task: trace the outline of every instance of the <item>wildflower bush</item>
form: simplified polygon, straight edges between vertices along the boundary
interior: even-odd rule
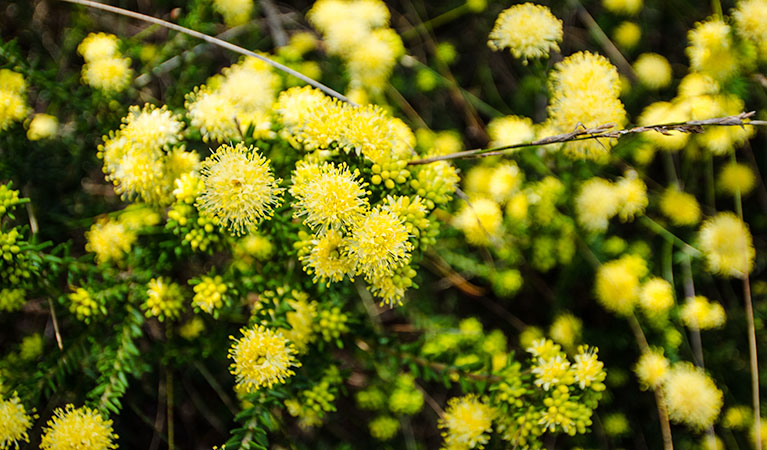
[[[0,449],[224,448],[228,449],[423,448],[465,449],[612,448],[762,448],[767,437],[762,405],[767,315],[767,191],[762,173],[767,169],[767,0],[712,1],[572,0],[555,2],[326,0],[285,2],[241,0],[119,1],[111,7],[83,0],[7,0],[0,10]]]

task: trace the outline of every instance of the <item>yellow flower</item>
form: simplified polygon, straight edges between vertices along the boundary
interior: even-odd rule
[[[346,276],[353,276],[354,272],[354,261],[347,254],[346,249],[347,241],[342,234],[338,231],[331,229],[315,236],[308,242],[308,252],[300,257],[300,259],[304,265],[304,270],[309,274],[313,274],[315,282],[319,281],[334,282],[340,281]]]
[[[700,245],[706,260],[708,268],[711,272],[727,276],[742,278],[752,270],[755,256],[755,250],[752,243],[752,237],[746,224],[731,212],[720,213],[704,222],[700,230],[699,239]]]
[[[580,337],[582,328],[582,321],[570,313],[565,313],[557,316],[550,327],[549,332],[551,339],[567,348],[572,348]]]
[[[203,87],[187,95],[185,107],[192,126],[199,129],[205,142],[212,140],[218,142],[236,140],[241,138],[237,125],[236,119],[238,111],[235,105],[219,93]]]
[[[645,184],[638,176],[634,170],[628,172],[626,176],[620,179],[615,183],[614,188],[618,197],[619,209],[618,214],[623,222],[632,221],[635,215],[642,215],[648,203],[647,192],[647,188]]]
[[[722,404],[722,392],[717,388],[712,379],[705,374],[702,369],[694,367],[691,363],[676,363],[670,370],[663,383],[664,400],[672,421],[684,423],[696,430],[703,430],[711,426],[719,414]]]
[[[7,89],[0,89],[0,131],[7,129],[15,122],[20,121],[26,117],[28,110],[23,93]]]
[[[679,105],[668,102],[655,102],[646,107],[639,116],[638,120],[638,124],[643,126],[661,124],[685,122],[689,119],[684,108]],[[651,131],[652,132],[645,133],[645,137],[654,145],[664,150],[673,151],[683,149],[689,140],[689,134],[677,131],[670,131],[663,133]]]
[[[558,43],[562,41],[563,34],[562,21],[556,18],[546,6],[529,3],[515,5],[500,13],[489,36],[488,45],[495,51],[508,48],[515,57],[525,59],[547,57],[552,50],[559,51]]]
[[[162,277],[151,279],[147,286],[147,299],[141,307],[146,310],[147,317],[156,317],[161,321],[178,318],[183,307],[183,294],[180,286],[174,282],[170,282]]]
[[[602,56],[586,52],[578,52],[557,64],[551,72],[549,82],[552,95],[548,110],[553,126],[560,132],[571,132],[580,127],[593,127],[609,124],[622,127],[626,120],[626,112],[619,98],[621,87],[617,70],[607,59]],[[573,159],[587,159],[603,161],[616,139],[605,139],[597,140],[591,139],[566,143],[563,148],[564,153]]]
[[[308,344],[315,340],[313,323],[317,315],[317,306],[316,302],[309,302],[307,293],[293,292],[294,298],[286,301],[292,310],[286,313],[286,319],[291,329],[282,329],[281,333],[295,345],[298,353],[306,352]]]
[[[758,44],[762,44],[767,43],[767,0],[742,0],[737,2],[737,6],[732,14],[736,27],[738,33],[745,38],[749,39]]]
[[[169,111],[165,105],[160,107],[147,103],[142,107],[135,105],[131,106],[127,115],[123,119],[123,123],[120,129],[120,135],[135,145],[161,148],[178,143],[181,138],[181,133],[184,126],[181,118]]]
[[[122,260],[125,254],[129,253],[133,244],[137,238],[136,234],[117,221],[113,221],[104,216],[91,226],[90,230],[85,233],[85,237],[87,242],[85,247],[87,251],[92,252],[96,254],[96,264],[102,264],[112,261],[118,262]]]
[[[222,276],[209,277],[211,276],[203,276],[199,283],[193,287],[195,294],[193,298],[193,304],[205,312],[211,314],[217,309],[221,308],[224,303],[224,295],[227,290],[227,286],[223,281]]]
[[[32,141],[44,139],[54,136],[56,134],[58,127],[58,121],[55,116],[41,113],[35,115],[29,125],[27,133],[27,138]]]
[[[614,13],[619,13],[623,14],[632,15],[636,14],[642,9],[643,5],[643,0],[603,0],[602,2],[604,7],[610,11]]]
[[[95,299],[94,301],[92,294],[85,289],[81,287],[78,288],[67,296],[70,302],[69,309],[71,312],[77,316],[78,320],[82,320],[88,322],[91,317],[92,316],[99,313],[106,314],[106,310],[104,306],[99,304]]]
[[[462,397],[454,397],[450,399],[444,415],[439,421],[439,427],[444,429],[443,434],[446,448],[484,448],[490,437],[488,433],[492,430],[492,423],[497,413],[491,406],[484,403],[474,395],[469,395]]]
[[[700,206],[694,196],[690,194],[680,191],[677,187],[670,187],[665,191],[660,200],[660,205],[661,212],[669,218],[673,224],[680,226],[697,224],[700,220],[701,214]]]
[[[127,87],[131,80],[132,74],[130,58],[112,57],[108,57],[94,60],[85,64],[82,70],[82,78],[85,83],[97,89],[107,92],[121,92]]]
[[[722,426],[731,429],[739,430],[747,428],[751,425],[753,417],[753,410],[747,406],[734,406],[727,409],[722,420]]]
[[[14,448],[18,448],[19,441],[29,442],[27,430],[32,426],[32,418],[21,403],[15,391],[10,398],[6,399],[0,396],[0,426],[0,450],[4,450]]]
[[[722,326],[727,318],[723,307],[717,302],[712,302],[702,295],[687,299],[680,312],[680,317],[687,327],[693,329],[698,330],[718,328]]]
[[[493,199],[500,203],[505,203],[512,195],[518,191],[524,179],[524,174],[519,168],[517,164],[512,161],[498,165],[493,171],[488,181],[488,192]]]
[[[213,0],[213,8],[222,15],[227,26],[233,27],[247,23],[249,21],[251,13],[253,9],[253,0]]]
[[[531,371],[535,376],[535,385],[540,387],[547,391],[553,387],[562,384],[566,385],[571,384],[574,380],[574,374],[570,369],[570,363],[563,354],[558,354],[548,358],[538,358],[535,362]]]
[[[720,18],[712,17],[703,22],[696,23],[695,28],[688,33],[689,45],[686,50],[693,70],[706,73],[718,80],[724,80],[733,74],[738,68],[738,62],[730,34],[731,28]]]
[[[98,33],[91,33],[81,41],[77,48],[77,51],[87,63],[101,59],[110,58],[115,56],[119,56],[118,45],[118,39],[114,34]]]
[[[102,450],[115,449],[119,446],[113,441],[119,437],[113,433],[112,421],[102,417],[100,413],[85,406],[76,409],[73,404],[69,404],[63,409],[58,407],[54,412],[54,417],[47,422],[47,427],[43,428],[43,433],[40,448],[44,450],[66,450],[73,449]]]
[[[239,339],[229,338],[236,340],[229,351],[229,357],[233,362],[230,367],[230,372],[235,376],[238,388],[252,393],[263,387],[271,388],[275,384],[284,384],[285,379],[295,374],[291,367],[300,367],[300,362],[296,361],[294,356],[297,352],[295,346],[286,339],[282,333],[273,331],[262,326],[251,328],[243,328],[241,332],[243,336]]]
[[[365,184],[358,180],[359,170],[350,171],[345,164],[335,165],[326,161],[323,165],[299,163],[294,173],[292,186],[289,191],[298,200],[292,204],[296,211],[293,216],[298,217],[306,216],[305,223],[312,228],[330,228],[337,229],[347,227],[365,213],[367,202]]]
[[[639,56],[633,66],[636,73],[639,79],[643,84],[651,89],[660,89],[668,86],[672,80],[672,69],[667,59],[661,55],[654,53],[644,53]]]
[[[256,148],[239,143],[235,146],[222,145],[204,161],[201,173],[205,185],[205,189],[198,199],[196,205],[200,212],[217,218],[235,234],[240,235],[252,230],[261,220],[271,218],[274,208],[279,204],[282,191],[278,186],[280,180],[274,178],[269,165],[269,161],[259,154]]]
[[[647,267],[645,262],[641,257],[634,255],[627,255],[604,264],[597,271],[595,286],[597,298],[605,308],[617,314],[626,316],[631,314],[638,299],[640,286],[639,279],[647,273]]]
[[[496,147],[533,142],[535,138],[535,131],[533,125],[532,120],[526,117],[516,116],[507,116],[494,119],[488,124],[487,131],[491,139],[489,147]]]
[[[617,191],[611,183],[603,178],[593,177],[585,182],[581,187],[579,192],[575,200],[575,206],[578,222],[586,229],[590,231],[603,232],[607,229],[609,223],[609,219],[618,213],[620,205],[620,198]]]
[[[463,232],[467,241],[471,244],[479,246],[488,246],[499,236],[503,220],[503,216],[500,207],[496,201],[480,197],[474,198],[464,204],[457,214],[453,219],[452,224]]]
[[[598,348],[594,347],[590,348],[587,346],[579,346],[578,351],[574,358],[574,363],[571,368],[573,373],[574,379],[581,389],[589,388],[598,391],[604,390],[604,384],[602,384],[607,375],[605,371],[603,362],[599,361],[597,357],[598,352]]]
[[[642,283],[639,294],[639,305],[647,316],[652,319],[658,319],[663,318],[674,303],[673,288],[669,282],[661,278],[655,277]]]
[[[0,69],[0,86],[2,86],[1,90],[23,94],[26,90],[27,85],[23,75],[8,69]]]
[[[635,22],[624,21],[613,31],[613,40],[620,46],[626,49],[630,49],[634,48],[641,38],[641,28]]]
[[[660,387],[669,369],[670,364],[668,360],[663,354],[663,350],[653,349],[643,352],[634,368],[641,385],[645,389],[649,388],[654,389]]]
[[[409,262],[412,245],[408,240],[410,236],[401,218],[395,213],[377,207],[355,222],[351,230],[351,235],[347,242],[347,250],[349,257],[354,261],[357,273],[362,273],[369,279],[375,279],[390,276],[395,270]]]
[[[737,163],[727,163],[722,169],[719,174],[718,181],[719,187],[725,192],[731,195],[746,195],[753,189],[756,183],[756,177],[750,167],[746,165]]]

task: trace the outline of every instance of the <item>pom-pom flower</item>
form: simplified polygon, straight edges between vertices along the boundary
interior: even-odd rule
[[[688,363],[677,363],[669,371],[663,384],[664,398],[671,420],[684,423],[696,430],[702,430],[711,426],[719,414],[722,404],[722,393],[713,382],[702,370]]]
[[[229,358],[233,360],[229,370],[235,376],[238,387],[248,392],[254,392],[263,387],[271,388],[275,384],[284,383],[287,378],[295,374],[291,367],[300,367],[300,362],[296,361],[294,356],[297,352],[295,346],[291,343],[279,332],[275,332],[262,326],[250,328],[243,328],[241,332],[243,336],[235,341],[230,349]]]
[[[614,13],[617,13],[631,15],[637,14],[643,7],[643,0],[603,0],[603,4],[605,8]]]
[[[29,442],[27,430],[29,429],[32,423],[32,418],[21,403],[15,392],[10,398],[4,399],[0,396],[0,428],[0,449],[3,450],[14,448],[18,448],[19,441]]]
[[[654,53],[644,53],[639,56],[633,66],[636,73],[640,81],[646,86],[651,89],[660,89],[668,86],[672,80],[672,69],[667,59],[661,55]]]
[[[149,317],[155,316],[161,321],[178,318],[183,306],[183,295],[180,285],[167,281],[164,277],[150,279],[147,288],[147,299],[141,307],[147,310],[145,314]]]
[[[131,251],[131,247],[137,238],[136,234],[130,230],[122,223],[104,217],[92,225],[89,231],[85,233],[86,241],[86,250],[95,254],[97,264],[102,264],[112,261],[118,262],[123,259],[124,255]]]
[[[631,314],[638,299],[640,286],[639,279],[647,273],[646,263],[641,257],[634,255],[628,255],[606,263],[599,268],[596,277],[595,287],[597,298],[605,308],[617,314],[626,316]]]
[[[58,127],[58,121],[55,116],[40,113],[35,115],[29,125],[27,133],[27,138],[32,141],[44,139],[48,138],[56,134]]]
[[[706,73],[718,80],[726,79],[738,69],[738,62],[730,34],[731,30],[730,26],[721,19],[711,17],[707,21],[697,23],[694,28],[688,33],[689,45],[686,50],[693,70]]]
[[[91,33],[84,39],[80,43],[77,48],[77,52],[81,55],[86,62],[92,62],[100,59],[109,58],[118,55],[118,39],[114,34],[98,33]]]
[[[733,196],[740,195],[746,195],[753,189],[756,183],[756,177],[750,167],[746,165],[737,163],[729,163],[724,166],[719,174],[718,181],[719,187],[726,193]]]
[[[321,165],[313,164],[300,164],[294,173],[294,182],[289,192],[298,199],[293,205],[296,210],[295,217],[306,216],[305,223],[313,228],[332,228],[336,229],[350,225],[353,221],[364,214],[367,204],[365,185],[358,180],[359,172],[349,170],[344,164],[336,165],[328,162]]]
[[[500,207],[497,202],[486,198],[478,197],[466,202],[453,220],[453,225],[464,233],[466,239],[469,243],[480,246],[489,246],[499,235],[500,229],[503,222],[503,216]]]
[[[77,449],[100,450],[116,449],[117,445],[114,441],[118,436],[113,433],[112,421],[102,417],[100,413],[87,407],[75,408],[73,404],[68,404],[64,409],[59,408],[54,411],[54,417],[47,422],[47,427],[43,429],[43,433],[40,448],[44,450],[64,450]]]
[[[489,433],[492,427],[492,422],[497,413],[491,406],[487,405],[474,395],[468,395],[460,398],[456,397],[450,399],[444,415],[439,422],[439,427],[445,429],[443,436],[445,440],[445,448],[461,448],[465,449],[482,448],[489,440]]]
[[[213,0],[213,8],[222,15],[227,26],[233,27],[247,23],[253,9],[253,0]]]
[[[500,13],[489,36],[488,44],[494,51],[508,48],[515,57],[525,59],[547,57],[552,50],[559,51],[558,43],[562,41],[563,34],[562,21],[556,18],[546,6],[529,3],[515,5]]]
[[[663,354],[662,350],[651,349],[642,353],[638,361],[634,367],[634,370],[643,388],[648,388],[655,389],[660,387],[669,369],[669,361]]]
[[[132,71],[130,67],[131,61],[129,58],[114,57],[108,57],[95,60],[87,63],[83,66],[82,73],[82,78],[85,83],[95,88],[108,93],[115,93],[120,92],[126,88],[130,82],[132,75]]]
[[[693,329],[698,330],[711,329],[720,327],[725,323],[726,315],[724,309],[718,302],[711,302],[706,297],[700,296],[696,296],[687,299],[680,312],[680,317],[687,327]]]
[[[669,282],[661,278],[656,277],[649,280],[642,284],[639,294],[639,305],[647,316],[652,319],[662,319],[674,303],[673,288]]]
[[[332,229],[330,229],[308,241],[308,253],[301,256],[300,258],[304,265],[306,272],[314,275],[315,281],[325,280],[335,282],[341,281],[346,276],[352,276],[354,273],[354,262],[345,252],[346,240],[340,232]]]
[[[410,236],[401,218],[397,214],[387,210],[376,208],[355,222],[352,228],[351,235],[348,240],[347,249],[349,255],[357,267],[357,272],[362,273],[369,279],[373,279],[390,276],[397,269],[409,261],[412,244],[407,240]]]
[[[697,201],[693,195],[681,191],[677,188],[673,187],[666,190],[661,197],[659,205],[662,213],[670,219],[674,225],[682,226],[687,225],[695,225],[700,221],[701,215],[701,210]]]
[[[272,217],[274,207],[279,204],[282,189],[278,187],[280,180],[274,178],[269,165],[269,161],[259,154],[256,148],[239,143],[234,147],[224,144],[203,162],[201,173],[205,188],[195,204],[200,212],[215,217],[235,234],[240,235],[252,230],[261,220]]]
[[[619,196],[612,184],[607,180],[597,177],[593,177],[585,182],[582,186],[575,200],[575,206],[578,222],[586,229],[590,231],[602,232],[606,230],[609,223],[609,219],[618,213],[619,207]]]
[[[746,224],[731,212],[720,213],[706,221],[701,228],[699,236],[700,247],[703,251],[709,270],[720,275],[742,278],[752,270],[755,256],[755,250],[752,243],[752,237]]]
[[[624,21],[613,31],[613,39],[617,44],[626,49],[630,49],[634,48],[641,38],[641,29],[635,22]]]
[[[490,147],[498,147],[502,146],[526,143],[533,141],[535,137],[535,129],[534,131],[532,120],[526,117],[514,116],[507,116],[499,118],[493,119],[488,125],[487,131],[491,139]]]
[[[742,0],[737,3],[736,9],[732,12],[732,16],[735,22],[737,32],[742,36],[758,44],[763,44],[767,43],[767,0]]]

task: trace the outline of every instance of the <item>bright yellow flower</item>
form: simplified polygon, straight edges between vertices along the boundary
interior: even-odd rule
[[[676,363],[670,370],[665,379],[663,386],[664,398],[671,420],[684,423],[696,430],[703,430],[711,426],[719,414],[722,404],[722,393],[716,386],[712,379],[704,373],[702,369],[694,367],[691,363]]]
[[[85,83],[97,89],[107,92],[121,92],[128,86],[132,78],[131,61],[129,58],[114,57],[108,57],[94,60],[85,64],[82,69],[82,78]]]
[[[605,8],[614,13],[618,13],[622,14],[633,15],[637,14],[643,7],[643,0],[603,0],[602,2]]]
[[[489,36],[488,44],[494,51],[508,48],[515,58],[525,59],[547,57],[552,50],[559,51],[558,43],[562,41],[563,34],[562,21],[556,18],[546,6],[529,3],[514,5],[500,13]]]
[[[633,311],[634,307],[638,300],[640,285],[639,279],[647,273],[646,263],[641,257],[634,255],[626,255],[619,259],[608,262],[602,265],[597,272],[595,286],[597,298],[605,308],[619,315],[630,315]]]
[[[726,319],[726,314],[723,307],[717,302],[709,301],[705,296],[697,296],[687,299],[680,312],[680,317],[687,327],[692,329],[699,330],[718,328],[722,326]]]
[[[683,192],[675,187],[670,187],[665,191],[660,200],[660,205],[661,212],[671,220],[673,224],[680,226],[697,224],[700,220],[701,216],[701,212],[699,204],[693,195]]]
[[[670,365],[669,361],[663,354],[662,350],[653,349],[643,352],[643,353],[634,367],[634,371],[639,379],[641,386],[645,389],[649,388],[654,389],[660,387],[669,369]]]
[[[254,392],[263,387],[271,388],[275,384],[282,384],[289,377],[295,374],[291,367],[300,367],[301,363],[296,360],[294,356],[297,352],[295,346],[286,339],[282,333],[273,331],[262,326],[250,328],[243,328],[241,332],[243,336],[238,339],[230,338],[235,341],[229,351],[229,357],[233,362],[230,367],[230,372],[235,375],[238,387],[248,392]]]
[[[756,183],[756,176],[750,167],[746,165],[737,163],[727,163],[721,170],[719,174],[718,181],[719,187],[726,193],[734,196],[739,195],[743,196],[749,193],[754,187]]]
[[[410,236],[402,220],[397,214],[377,207],[361,218],[353,225],[347,246],[348,255],[354,262],[358,272],[363,274],[369,279],[374,279],[391,275],[396,269],[404,265],[409,261],[412,244],[407,240]]]
[[[455,397],[450,399],[444,415],[439,422],[439,427],[444,429],[443,434],[446,448],[483,448],[490,438],[489,433],[492,428],[492,423],[497,413],[491,406],[484,403],[474,395],[469,395],[462,397]]]
[[[609,219],[618,213],[620,205],[620,198],[614,186],[607,180],[597,177],[593,177],[585,182],[581,187],[579,192],[575,200],[575,206],[578,222],[586,229],[590,231],[603,232],[607,229],[609,223]]]
[[[753,41],[758,44],[762,44],[767,43],[767,0],[742,0],[737,3],[737,7],[732,14],[738,33],[742,36]]]
[[[646,86],[652,89],[660,89],[668,86],[672,80],[672,69],[667,59],[661,55],[654,53],[644,53],[639,56],[633,66],[636,73],[640,81]]]
[[[29,442],[28,431],[32,424],[32,418],[20,401],[15,391],[9,398],[5,399],[0,395],[0,426],[0,450],[4,450],[14,448],[18,448],[19,441],[25,442]]]
[[[41,113],[35,115],[29,125],[27,133],[27,138],[32,141],[44,139],[51,137],[56,134],[58,127],[58,121],[56,117],[51,115]]]
[[[47,427],[43,428],[43,433],[40,448],[44,450],[69,450],[73,449],[94,450],[106,450],[118,448],[115,440],[119,437],[113,433],[112,421],[102,417],[100,413],[87,407],[75,408],[73,404],[69,404],[63,409],[58,407],[54,412],[54,417],[47,422]]]
[[[472,199],[464,204],[454,218],[452,222],[454,226],[462,231],[467,241],[471,244],[481,246],[489,246],[500,234],[501,228],[503,221],[503,216],[499,204],[493,200],[485,198],[479,197]]]
[[[535,138],[535,131],[533,125],[532,120],[526,117],[516,116],[507,116],[494,119],[488,124],[487,131],[491,139],[489,147],[496,147],[533,142]]]
[[[77,52],[82,56],[86,63],[92,62],[100,59],[111,58],[119,55],[118,46],[118,39],[116,35],[101,32],[97,33],[91,33],[81,41],[77,48]]]
[[[129,253],[133,244],[137,238],[136,234],[117,221],[113,221],[104,216],[91,226],[90,230],[85,233],[86,241],[86,250],[96,254],[96,264],[103,264],[112,261],[118,262],[122,260],[125,254]]]
[[[227,26],[233,27],[247,23],[249,21],[254,5],[253,0],[213,0],[213,8],[222,15]]]
[[[732,29],[720,18],[712,17],[703,22],[698,22],[688,34],[689,45],[686,50],[693,70],[706,73],[718,80],[726,79],[738,70],[738,62],[730,34]]]
[[[640,40],[642,35],[641,28],[635,22],[624,21],[613,31],[613,40],[620,46],[626,49],[633,49]]]
[[[658,319],[664,317],[668,310],[673,306],[674,302],[673,288],[669,282],[661,278],[655,277],[648,280],[641,285],[639,296],[639,304],[646,316],[652,319]]]
[[[308,253],[300,257],[305,270],[309,274],[313,274],[315,282],[319,281],[334,282],[341,281],[345,276],[354,276],[354,261],[347,254],[346,250],[347,241],[339,231],[330,229],[319,235],[313,237],[309,242],[309,246]]]
[[[747,225],[731,212],[723,212],[709,219],[702,225],[699,236],[700,247],[703,251],[709,270],[722,275],[741,278],[745,277],[753,268],[755,252],[752,242],[752,238]]]
[[[183,293],[179,285],[162,277],[151,279],[147,286],[147,299],[141,307],[146,310],[147,317],[156,317],[161,321],[178,318],[183,308]]]

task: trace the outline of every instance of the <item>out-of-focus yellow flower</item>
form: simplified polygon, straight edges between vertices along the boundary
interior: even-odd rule
[[[559,51],[559,44],[563,36],[562,21],[556,18],[546,6],[529,3],[514,5],[500,13],[489,36],[488,44],[494,51],[508,48],[514,57],[524,59],[547,57],[552,50]]]
[[[676,363],[669,371],[663,383],[664,400],[671,419],[676,422],[681,422],[697,430],[702,430],[711,426],[719,414],[722,404],[722,393],[716,386],[711,378],[704,373],[702,369],[694,367],[691,363]]]
[[[733,196],[738,195],[746,195],[755,187],[756,181],[756,176],[750,167],[746,165],[737,163],[727,163],[721,170],[719,174],[718,181],[719,187],[726,193]]]
[[[629,50],[635,47],[641,38],[641,28],[635,22],[624,21],[613,31],[613,40],[620,46]]]
[[[752,243],[752,238],[747,226],[740,218],[729,212],[720,213],[704,222],[700,230],[699,239],[709,270],[722,275],[743,278],[752,270],[755,256],[755,250]]]
[[[643,84],[652,89],[660,89],[668,86],[672,80],[672,69],[667,59],[661,55],[654,53],[644,53],[638,57],[633,67],[639,79]]]
[[[54,136],[56,134],[58,127],[58,121],[55,116],[40,113],[35,115],[29,124],[27,132],[27,138],[32,141],[44,139]]]

